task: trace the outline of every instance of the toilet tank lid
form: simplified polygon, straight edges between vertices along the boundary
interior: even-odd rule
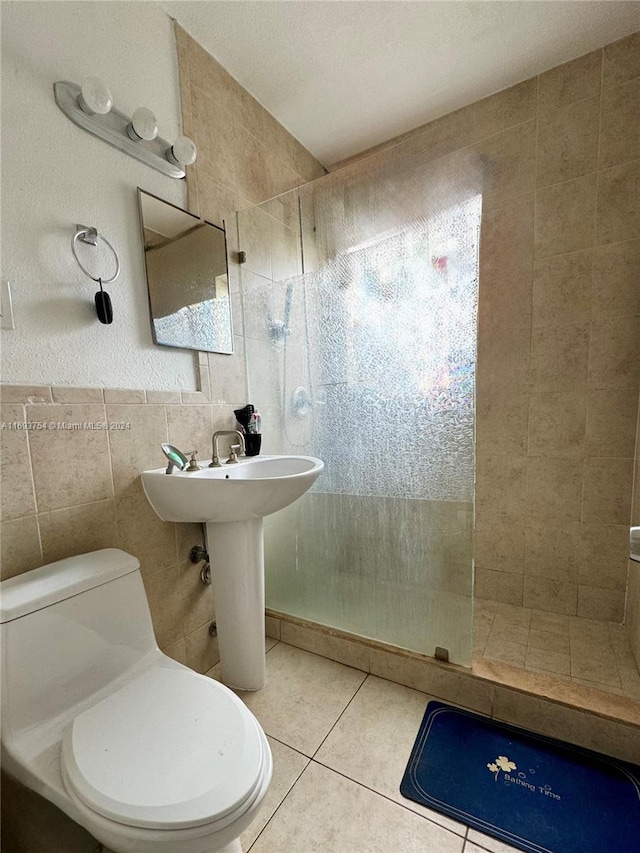
[[[109,548],[60,560],[14,577],[0,583],[0,623],[8,622],[39,610],[115,579],[138,569],[140,564],[135,557],[119,549]]]

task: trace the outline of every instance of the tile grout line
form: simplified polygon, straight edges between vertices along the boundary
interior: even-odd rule
[[[465,830],[463,835],[460,835],[456,832],[446,827],[429,817],[418,812],[387,795],[349,776],[345,773],[312,757],[309,762],[324,768],[346,780],[384,799],[388,802],[403,809],[411,814],[436,825],[441,829],[451,834],[464,841],[469,830],[469,826],[461,822]]]

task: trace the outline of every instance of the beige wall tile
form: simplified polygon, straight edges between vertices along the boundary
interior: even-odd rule
[[[607,315],[640,315],[640,288],[637,283],[640,279],[640,240],[599,247],[594,250],[594,259],[592,297],[593,315],[599,317]]]
[[[209,353],[209,366],[210,370],[212,403],[219,405],[226,404],[230,411],[243,405],[247,402],[247,388],[244,337],[234,336],[234,353],[233,357],[226,355],[213,353]]]
[[[619,84],[636,77],[640,76],[640,32],[637,32],[604,47],[604,53],[603,79],[605,87]]]
[[[573,102],[599,94],[600,90],[602,63],[602,51],[598,50],[544,72],[539,77],[538,110],[540,115],[566,107]]]
[[[265,615],[265,632],[267,637],[280,640],[281,634],[281,620],[273,616]]]
[[[612,88],[606,89],[603,94],[599,163],[600,168],[615,166],[638,158],[640,153],[640,76],[634,80]]]
[[[108,446],[107,429],[81,429],[57,428],[31,431],[29,438],[38,510],[43,511],[88,503],[113,497],[113,486]],[[105,407],[101,405],[70,404],[53,406],[28,406],[26,411],[27,419],[44,423],[79,424],[102,423],[106,421]]]
[[[230,223],[235,217],[235,212],[238,208],[238,197],[236,191],[210,176],[204,171],[200,171],[197,177],[199,200],[199,215],[218,226],[222,227],[224,223]]]
[[[24,405],[3,403],[0,407],[0,419],[2,426],[0,433],[0,476],[3,484],[0,490],[1,504],[1,516],[3,520],[34,514],[36,510],[34,488],[28,442],[28,431],[24,428],[17,428],[27,424]]]
[[[502,522],[498,520],[486,527],[476,524],[474,550],[474,559],[476,568],[486,568],[501,572],[521,573],[524,564],[525,550],[525,536],[524,525],[522,521],[512,522]]]
[[[526,486],[526,459],[522,456],[505,457],[501,456],[482,456],[478,453],[476,483],[476,499],[479,503],[486,502],[491,505],[493,516],[503,514],[510,518],[523,516],[525,506],[524,502]]]
[[[478,447],[484,455],[509,454],[522,454],[526,452],[529,397],[525,395],[504,398],[500,396],[486,393],[480,396],[476,414],[476,439]]]
[[[180,391],[157,391],[149,390],[146,392],[147,398],[147,403],[155,405],[179,405],[181,401]]]
[[[131,424],[130,429],[112,430],[108,432],[115,492],[117,497],[131,493],[139,493],[142,488],[139,475],[142,471],[164,466],[164,457],[161,450],[161,444],[168,441],[165,407],[150,405],[140,406],[118,405],[109,405],[106,410],[108,422],[125,423]]]
[[[198,173],[204,172],[229,187],[234,192],[236,188],[236,174],[233,121],[230,113],[220,109],[213,98],[192,84],[191,89],[191,97],[194,127],[194,140],[198,149]]]
[[[212,427],[212,414],[210,406],[189,405],[191,406],[168,406],[166,410],[169,442],[186,454],[197,449],[199,459],[211,459]]]
[[[581,456],[584,448],[587,407],[587,391],[531,394],[530,399],[528,441],[528,455],[550,457],[568,457]]]
[[[370,651],[367,646],[337,636],[285,621],[281,622],[281,640],[288,644],[356,668],[365,672],[369,672],[369,663]]]
[[[555,522],[572,521],[579,521],[581,516],[582,480],[582,459],[561,459],[529,458],[527,465],[527,505],[528,513],[531,517]]]
[[[482,174],[482,196],[483,212],[503,203],[513,197],[531,193],[534,188],[535,162],[535,121],[531,120],[490,137],[477,144],[474,149],[480,161]]]
[[[597,458],[586,458],[584,465],[583,521],[603,524],[628,525],[630,520],[632,483],[633,479],[633,459]]]
[[[220,658],[217,638],[212,636],[209,631],[210,620],[185,636],[187,665],[198,673],[205,673],[219,662]]]
[[[522,605],[523,577],[521,573],[495,571],[478,567],[475,571],[474,590],[474,596],[479,599],[484,599],[509,604]]]
[[[539,260],[534,265],[532,300],[532,325],[535,327],[571,325],[588,320],[591,316],[593,255],[591,250]]]
[[[15,385],[4,384],[0,386],[0,396],[3,403],[52,403],[52,389],[48,386],[37,386]]]
[[[105,404],[117,404],[142,405],[146,403],[146,394],[144,390],[116,389],[111,389],[105,388],[103,391]]]
[[[236,124],[234,131],[235,158],[237,165],[237,185],[239,195],[256,205],[270,198],[270,184],[267,169],[267,150],[261,142],[251,133],[241,126]]]
[[[491,289],[491,282],[495,279],[507,276],[515,277],[515,273],[530,272],[533,258],[534,199],[533,194],[528,197],[514,199],[483,214],[481,229],[480,262],[480,297],[483,298],[485,287]]]
[[[526,575],[540,578],[544,577],[569,582],[576,582],[580,560],[581,527],[579,522],[568,522],[559,526],[547,521],[537,522],[529,520],[525,532],[526,552],[524,564]]]
[[[476,375],[478,402],[484,406],[486,400],[491,403],[495,395],[502,396],[518,395],[527,389],[530,367],[530,336],[515,328],[505,328],[497,335],[479,335]]]
[[[625,600],[625,589],[605,589],[593,586],[579,585],[578,592],[578,615],[591,618],[620,623],[624,620]]]
[[[300,241],[297,233],[273,218],[270,225],[272,277],[274,282],[292,278],[302,272],[302,267],[300,253]]]
[[[482,278],[481,291],[478,308],[478,326],[480,336],[494,336],[502,333],[502,330],[511,328],[525,330],[530,329],[531,321],[532,274],[530,269],[526,271],[500,273]]]
[[[578,323],[570,326],[537,328],[532,330],[531,343],[531,355],[530,388],[532,392],[547,392],[570,391],[586,388],[589,353],[589,323]]]
[[[163,521],[156,515],[144,495],[132,495],[116,499],[116,515],[121,547],[139,559],[143,577],[149,577],[177,564],[176,537],[175,524]]]
[[[297,173],[282,159],[282,152],[266,147],[264,154],[266,168],[267,186],[267,199],[289,191],[304,183]]]
[[[544,187],[577,178],[595,170],[598,162],[599,129],[600,115],[600,97],[596,96],[579,101],[542,117],[538,120],[537,163],[536,182],[538,187]]]
[[[534,234],[536,258],[543,258],[552,255],[573,252],[588,248],[593,245],[596,207],[596,175],[592,174],[537,191],[536,196],[535,225]]]
[[[640,315],[632,316],[596,317],[591,324],[589,366],[589,388],[637,388],[640,377]]]
[[[103,388],[59,387],[57,386],[52,388],[53,403],[64,404],[87,403],[103,403]]]
[[[44,563],[49,563],[69,557],[107,548],[118,548],[120,544],[116,522],[114,499],[90,504],[42,513],[38,515]]]
[[[541,610],[572,615],[576,613],[577,605],[577,584],[549,578],[542,578],[531,576],[525,576],[523,588],[523,606]]]
[[[4,580],[41,566],[43,562],[37,517],[33,515],[14,520],[8,520],[0,522],[0,529],[1,579]]]
[[[205,623],[209,624],[215,620],[213,592],[211,585],[206,585],[201,582],[200,576],[201,564],[195,565],[190,563],[189,559],[183,559],[180,564],[181,580],[183,591],[183,634],[187,636]],[[214,665],[215,660],[207,669]]]
[[[174,660],[186,666],[187,664],[185,639],[182,638],[162,649],[163,653]]]
[[[239,237],[240,247],[246,254],[246,263],[242,268],[262,276],[268,279],[272,279],[270,250],[271,242],[271,226],[272,218],[259,208],[255,207],[247,209],[242,209],[238,216]]]
[[[629,546],[629,532],[627,526],[592,524],[582,525],[578,570],[578,580],[580,584],[603,588],[610,588],[624,591],[627,580],[627,565]]]
[[[589,456],[630,457],[634,455],[638,401],[638,396],[634,388],[619,390],[593,390],[588,392],[588,401],[585,452]]]
[[[619,242],[636,239],[640,231],[640,159],[598,173],[597,202],[597,224],[596,235],[598,244]],[[585,215],[589,216],[589,211],[585,209]]]
[[[151,612],[155,635],[159,647],[164,648],[182,639],[182,587],[179,567],[174,565],[150,575],[143,575],[144,584]]]
[[[200,45],[193,39],[187,35],[185,40],[187,49],[188,73],[190,82],[207,94],[219,109],[233,114],[238,98],[240,86],[216,60]],[[181,54],[178,59],[184,59]]]
[[[536,631],[560,635],[564,638],[569,636],[569,617],[565,615],[550,613],[534,609],[531,614],[531,626],[530,637]]]

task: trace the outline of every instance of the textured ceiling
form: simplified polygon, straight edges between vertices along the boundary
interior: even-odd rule
[[[539,0],[503,2],[484,0],[441,2],[406,0],[336,0],[242,0],[233,3],[214,0],[163,0],[159,3],[303,144],[327,166],[442,115],[640,29],[640,2]]]

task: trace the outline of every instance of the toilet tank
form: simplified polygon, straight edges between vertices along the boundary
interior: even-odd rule
[[[0,583],[0,602],[2,678],[1,696],[3,728],[22,729],[57,716],[103,688],[157,648],[147,601],[137,559],[119,549],[105,549],[47,565]]]

